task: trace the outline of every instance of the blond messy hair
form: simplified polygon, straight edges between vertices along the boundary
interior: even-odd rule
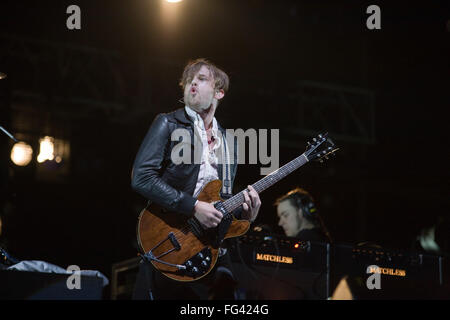
[[[222,90],[225,92],[227,92],[229,88],[229,78],[227,74],[209,61],[203,58],[200,58],[189,62],[184,69],[182,76],[180,80],[179,85],[184,89],[187,83],[192,80],[201,68],[202,66],[206,66],[210,71],[214,79],[215,89]]]

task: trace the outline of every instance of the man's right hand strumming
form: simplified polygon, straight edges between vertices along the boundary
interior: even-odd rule
[[[222,218],[222,213],[217,210],[212,203],[202,202],[204,201],[198,201],[195,206],[195,212],[194,216],[200,223],[204,228],[213,228],[217,226],[220,222]]]

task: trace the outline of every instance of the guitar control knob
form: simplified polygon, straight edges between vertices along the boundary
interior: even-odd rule
[[[205,258],[204,257],[204,256],[200,251],[200,254],[199,252],[197,256],[201,259]]]
[[[209,264],[205,261],[202,261],[201,266],[206,268],[208,265]]]
[[[193,273],[198,273],[198,271],[199,271],[197,267],[193,267],[192,270]]]
[[[193,264],[192,263],[189,259],[185,264],[187,267],[192,267]]]
[[[204,259],[208,262],[211,260],[209,256],[208,256]]]

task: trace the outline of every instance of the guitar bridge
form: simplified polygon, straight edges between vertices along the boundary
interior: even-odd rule
[[[181,247],[178,241],[173,233],[174,232],[170,232],[168,236],[168,238],[173,246],[174,246],[174,249],[178,251],[182,248]]]

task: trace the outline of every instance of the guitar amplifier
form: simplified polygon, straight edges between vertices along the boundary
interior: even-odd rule
[[[334,288],[341,279],[347,277],[355,299],[431,299],[449,299],[450,295],[447,272],[445,270],[447,262],[444,257],[397,250],[390,250],[374,247],[361,247],[349,245],[340,244],[333,246],[332,255],[332,277],[332,288]]]
[[[113,264],[112,269],[111,292],[111,300],[131,300],[132,298],[134,287],[139,269],[139,263],[142,259],[140,257],[136,257]]]
[[[234,273],[240,286],[241,299],[272,299],[281,300],[304,299],[326,299],[332,296],[340,282],[345,279],[353,298],[366,300],[379,299],[450,299],[450,265],[448,257],[395,250],[339,244],[320,243],[307,241],[299,241],[293,238],[279,237],[250,233],[238,239],[234,239],[229,249]]]
[[[262,300],[311,300],[326,299],[330,294],[329,244],[306,241],[300,241],[290,238],[256,235],[250,234],[234,240],[230,248],[230,254],[233,271],[239,286],[238,293],[240,299]]]

